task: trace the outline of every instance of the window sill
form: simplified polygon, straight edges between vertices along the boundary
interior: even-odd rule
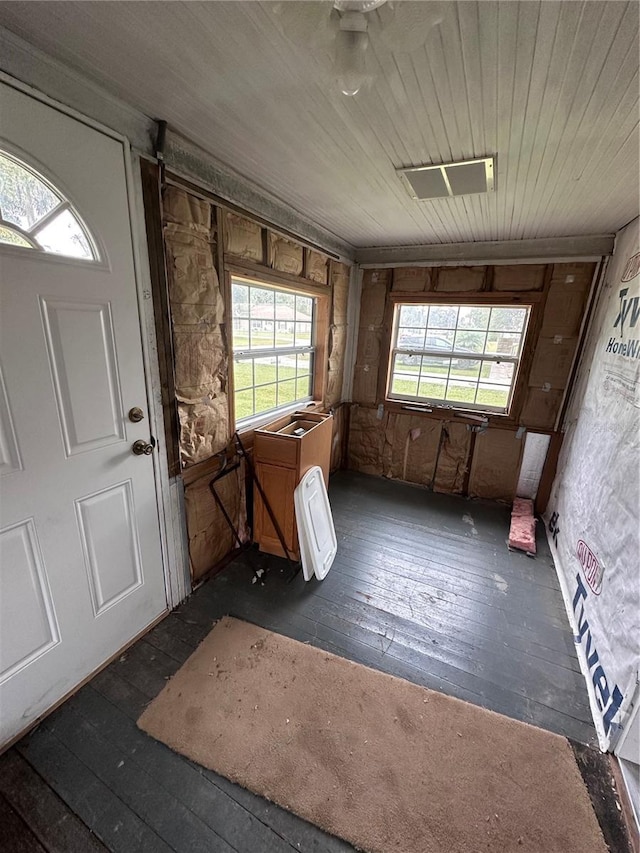
[[[236,425],[236,429],[240,436],[250,433],[274,420],[291,413],[321,406],[319,402],[308,399],[303,401],[274,409],[264,413],[259,414]]]
[[[444,420],[455,419],[461,422],[468,421],[475,424],[479,423],[511,428],[517,425],[513,411],[509,413],[492,412],[459,408],[434,404],[423,404],[415,401],[386,398],[383,403],[385,411],[401,414],[424,416]]]

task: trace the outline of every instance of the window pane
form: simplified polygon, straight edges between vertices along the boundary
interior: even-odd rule
[[[292,347],[294,344],[294,323],[287,321],[283,321],[275,320],[275,347]]]
[[[453,348],[455,332],[452,330],[443,330],[435,334],[430,331],[426,334],[425,345],[425,349],[429,350],[445,352],[450,352]]]
[[[426,377],[422,375],[419,385],[419,396],[428,399],[440,400],[444,401],[446,398],[446,391],[447,383],[446,376],[434,377]]]
[[[246,318],[249,316],[249,288],[245,285],[234,283],[232,286],[232,315],[235,319],[237,317]]]
[[[489,327],[490,331],[503,331],[522,332],[527,314],[527,308],[522,308],[495,307],[491,309],[491,317]]]
[[[522,336],[519,334],[504,332],[490,332],[488,336],[487,349],[487,353],[511,356],[517,356],[519,353],[520,344]]]
[[[311,376],[299,378],[296,381],[296,399],[300,400],[309,397],[311,394]]]
[[[440,329],[444,328],[455,329],[458,315],[458,306],[436,305],[431,305],[429,313],[429,322],[428,324],[430,329]]]
[[[85,234],[75,216],[69,209],[65,209],[34,235],[39,245],[46,251],[66,256],[87,259],[93,258],[93,253]]]
[[[297,376],[308,375],[310,372],[310,366],[311,362],[309,353],[300,353],[296,355],[297,371]]]
[[[255,391],[255,409],[256,413],[265,412],[276,407],[277,403],[277,386],[275,383],[270,385],[260,386],[256,386]]]
[[[428,310],[428,306],[424,305],[403,305],[400,307],[399,320],[399,326],[408,327],[419,327],[423,328],[427,325]]]
[[[7,244],[20,246],[28,248],[32,248],[31,244],[20,234],[12,229],[0,225],[0,242]]]
[[[425,331],[424,329],[402,327],[398,329],[397,347],[403,349],[421,349],[424,347]]]
[[[250,345],[251,349],[272,349],[274,345],[275,324],[274,320],[262,319],[255,320],[252,312],[252,318],[250,321]]]
[[[477,306],[461,306],[459,311],[458,326],[459,329],[465,329],[483,331],[487,330],[491,311],[491,309]]]
[[[236,391],[235,396],[235,415],[237,420],[239,420],[250,416],[254,414],[253,399],[253,389]]]
[[[477,391],[476,403],[478,404],[506,409],[509,401],[509,389],[503,386],[496,386],[480,384]]]
[[[449,373],[452,364],[452,360],[448,358],[440,358],[436,356],[424,356],[422,359],[422,364],[421,377],[446,377]]]
[[[312,315],[313,301],[311,297],[308,297],[296,295],[295,302],[296,320],[311,321],[312,319]]]
[[[295,346],[311,346],[311,338],[312,326],[311,322],[296,322],[295,327]]]
[[[417,397],[418,382],[419,378],[418,373],[413,374],[394,371],[392,378],[391,393],[413,397]]]
[[[238,390],[252,387],[254,383],[253,374],[253,359],[234,361],[233,372],[235,386]]]
[[[278,356],[278,381],[296,378],[296,355],[294,354],[288,355]]]
[[[249,287],[249,295],[250,311],[252,318],[263,319],[273,319],[275,314],[275,294],[272,289],[255,286]]]
[[[482,353],[484,350],[486,336],[484,332],[460,330],[456,334],[455,338],[454,349],[460,352],[465,352]]]
[[[480,360],[453,359],[450,375],[453,378],[467,380],[477,380],[479,377],[481,368],[481,364]]]
[[[232,280],[233,325],[233,345],[236,352],[244,350],[267,350],[258,358],[239,357],[234,360],[234,386],[236,402],[236,420],[269,412],[277,408],[309,398],[311,385],[314,298],[256,284]],[[310,348],[307,352],[281,352],[285,350],[295,350],[300,347]]]
[[[458,380],[450,380],[447,387],[447,395],[445,399],[456,402],[460,402],[475,403],[476,383],[469,382],[465,382]]]
[[[278,397],[278,404],[279,406],[294,402],[296,401],[296,381],[294,379],[278,383],[277,389]]]
[[[480,377],[481,382],[486,381],[493,384],[498,384],[510,386],[513,380],[515,368],[513,363],[504,362],[500,363],[492,362],[483,362]]]
[[[61,199],[42,181],[20,163],[0,153],[0,210],[4,219],[17,225],[27,232],[39,221],[61,203]]]
[[[234,350],[247,349],[249,348],[249,320],[239,319],[234,319],[232,330],[233,348]]]
[[[277,359],[274,357],[267,357],[265,358],[258,358],[254,360],[254,380],[256,385],[261,385],[270,383],[276,381],[276,363]]]
[[[424,303],[417,305],[400,305],[396,308],[394,349],[406,351],[394,353],[388,392],[394,397],[459,404],[461,408],[470,407],[506,412],[508,407],[517,370],[517,361],[521,353],[529,308],[504,306],[460,305],[445,305]],[[407,354],[411,350],[428,353],[422,356]],[[509,361],[488,361],[488,354],[496,359],[509,358]]]
[[[295,320],[295,294],[280,292],[276,292],[275,297],[275,316],[277,320],[287,321],[291,323]]]

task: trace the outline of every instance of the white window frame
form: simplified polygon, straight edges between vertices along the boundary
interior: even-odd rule
[[[531,318],[532,304],[508,304],[492,302],[470,301],[403,301],[399,300],[393,304],[393,322],[391,342],[388,359],[386,390],[386,399],[395,402],[406,402],[427,405],[435,408],[477,412],[506,417],[510,414]],[[477,353],[452,349],[446,352],[441,349],[399,347],[397,343],[398,339],[400,313],[403,306],[466,308],[470,307],[508,309],[526,309],[527,313],[520,339],[519,349],[516,355]],[[397,355],[403,355],[441,359],[445,361],[458,361],[508,363],[515,365],[506,406],[491,406],[491,404],[460,401],[425,396],[395,393],[391,390],[394,376],[394,366]],[[477,392],[481,379],[479,375],[475,383]],[[450,365],[447,381],[452,370]],[[458,329],[457,320],[454,335]]]
[[[306,406],[313,398],[313,393],[316,364],[317,329],[317,295],[302,289],[260,280],[232,273],[230,281],[231,296],[233,292],[233,285],[238,284],[295,296],[300,296],[310,299],[312,304],[311,327],[311,344],[287,347],[260,348],[236,350],[234,344],[234,320],[243,318],[235,318],[233,314],[233,297],[230,301],[231,333],[232,390],[235,413],[236,398],[235,365],[237,360],[255,359],[259,358],[303,354],[309,354],[309,393],[302,398],[241,418],[235,417],[235,429],[243,431],[258,427],[278,417]],[[247,387],[254,389],[263,386],[255,384]],[[262,383],[266,385],[275,383]]]

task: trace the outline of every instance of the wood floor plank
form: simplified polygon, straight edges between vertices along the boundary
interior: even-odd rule
[[[351,472],[341,472],[332,479],[330,494],[339,546],[335,562],[325,581],[305,583],[300,574],[289,583],[291,571],[286,561],[250,550],[205,584],[13,749],[8,760],[44,785],[42,814],[47,813],[47,796],[77,818],[79,832],[88,827],[105,848],[115,853],[217,851],[221,853],[347,853],[353,848],[248,791],[174,753],[136,729],[136,720],[222,616],[229,614],[354,661],[564,735],[584,744],[596,743],[588,699],[558,581],[542,526],[536,530],[539,552],[535,561],[506,550],[509,507],[462,499]],[[30,783],[25,776],[23,799],[7,800],[10,821],[26,819]],[[268,568],[260,583],[253,584],[255,564]]]
[[[0,794],[0,849],[5,853],[47,853],[22,818],[4,797]]]
[[[353,849],[345,842],[328,835],[318,828],[262,798],[225,779],[212,771],[199,767],[198,771],[251,814],[287,841],[294,850],[314,851],[312,853],[345,853]],[[135,687],[111,671],[105,678],[94,679],[90,687],[98,692],[114,705],[134,723],[150,699]],[[185,761],[192,766],[189,760],[168,751],[172,761]]]
[[[17,748],[20,753],[38,772],[64,801],[98,837],[112,853],[170,853],[171,848],[132,810],[46,727],[42,724],[36,731],[20,742]]]
[[[156,780],[175,801],[181,803],[239,853],[252,853],[256,848],[268,853],[291,853],[291,846],[204,776],[198,767],[139,730],[133,721],[98,692],[87,686],[71,699],[67,708],[76,712],[91,725],[102,739],[111,743],[126,756],[127,760]]]
[[[102,736],[98,725],[77,713],[73,706],[74,697],[41,725],[54,736],[124,803],[169,847],[175,850],[211,851],[211,853],[234,853],[235,849],[205,823],[188,807],[173,797],[163,785],[164,780],[159,779],[137,765],[122,746]]]
[[[107,849],[81,820],[76,816],[22,757],[14,748],[0,757],[0,792],[28,825],[48,853],[104,853]]]

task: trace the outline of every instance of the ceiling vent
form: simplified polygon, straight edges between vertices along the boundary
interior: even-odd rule
[[[418,200],[455,197],[466,195],[492,192],[494,188],[494,157],[489,157],[453,163],[418,167],[402,168],[396,170],[412,198]]]

